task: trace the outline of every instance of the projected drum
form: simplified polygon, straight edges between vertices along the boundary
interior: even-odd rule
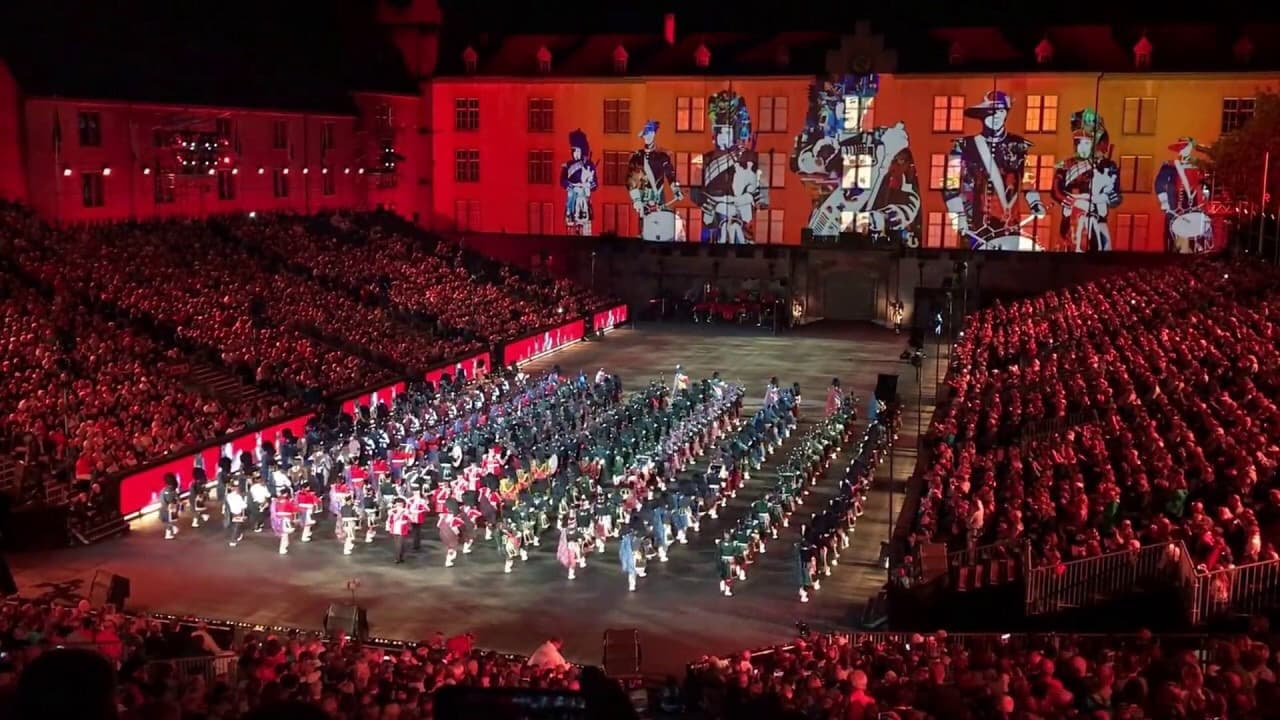
[[[1212,223],[1210,217],[1204,212],[1197,210],[1191,210],[1174,217],[1170,222],[1170,231],[1174,239],[1177,251],[1181,253],[1192,253],[1204,251],[1210,243],[1212,232]]]
[[[647,214],[643,218],[642,238],[649,241],[670,242],[685,241],[685,233],[682,220],[676,213],[668,210],[660,210]]]
[[[1005,251],[1044,251],[1034,238],[1019,234],[1009,234],[976,241],[973,245],[973,249],[978,250]]]

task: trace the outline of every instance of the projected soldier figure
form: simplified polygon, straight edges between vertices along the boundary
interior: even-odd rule
[[[734,91],[719,91],[708,99],[708,110],[715,146],[713,150],[703,154],[703,187],[694,193],[693,201],[701,207],[703,220],[702,243],[746,244],[753,241],[754,230],[752,223],[757,208],[767,206],[767,196],[759,181],[759,162],[746,101]]]
[[[577,129],[568,134],[571,153],[571,159],[562,165],[560,181],[561,186],[566,192],[565,217],[566,224],[571,234],[586,235],[593,234],[592,222],[593,212],[590,200],[591,194],[598,186],[596,166],[591,157],[589,142],[583,130]]]

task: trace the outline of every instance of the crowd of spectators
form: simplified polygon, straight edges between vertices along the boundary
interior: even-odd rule
[[[1280,275],[1270,267],[1206,261],[1117,276],[1009,304],[999,304],[971,316],[954,348],[948,380],[950,398],[944,400],[930,430],[931,460],[924,470],[925,490],[918,519],[921,539],[948,542],[953,550],[988,543],[1030,541],[1038,563],[1050,565],[1148,544],[1183,540],[1201,572],[1278,557],[1274,546],[1280,537],[1280,490],[1275,489],[1280,442]]]

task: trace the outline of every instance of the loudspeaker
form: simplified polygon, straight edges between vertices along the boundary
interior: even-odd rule
[[[877,399],[887,404],[895,402],[897,395],[898,374],[879,374],[877,380],[874,395]]]
[[[642,655],[638,631],[634,629],[610,629],[605,631],[603,641],[603,669],[609,677],[620,677],[640,675]]]
[[[17,586],[7,562],[3,557],[0,557],[0,597],[5,597],[17,594],[18,590]]]
[[[348,637],[362,640],[367,639],[368,631],[367,612],[362,606],[355,605],[332,603],[329,607],[324,620],[323,626],[326,633],[331,637],[335,637],[339,633],[345,633]]]
[[[104,571],[96,571],[93,578],[87,599],[92,607],[101,607],[108,604],[113,605],[118,611],[123,611],[127,600],[131,595],[131,584],[128,578]]]

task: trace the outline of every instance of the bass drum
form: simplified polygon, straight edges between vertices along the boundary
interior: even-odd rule
[[[1032,252],[1039,252],[1045,249],[1038,244],[1034,238],[1019,234],[1011,234],[989,238],[977,243],[972,248],[976,250],[1005,251]]]
[[[681,218],[674,212],[667,210],[660,210],[645,215],[643,219],[642,238],[647,241],[662,242],[682,242],[686,240],[684,226]]]
[[[1210,217],[1204,212],[1197,210],[1191,210],[1175,217],[1170,222],[1170,231],[1174,239],[1175,247],[1179,253],[1193,253],[1204,252],[1212,247],[1212,223]]]

